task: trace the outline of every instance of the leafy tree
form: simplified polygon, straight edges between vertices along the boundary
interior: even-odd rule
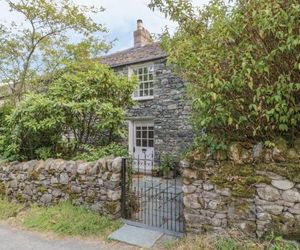
[[[22,100],[8,117],[7,120],[10,133],[7,135],[12,139],[9,145],[13,144],[19,158],[24,159],[29,159],[53,157],[62,157],[69,158],[74,156],[89,144],[97,146],[106,146],[114,142],[123,135],[125,109],[133,104],[131,96],[136,86],[136,78],[130,79],[126,77],[115,75],[113,71],[106,66],[92,60],[84,60],[86,61],[69,62],[60,74],[60,75],[51,85],[46,93],[38,94],[29,94]]]
[[[36,89],[35,83],[41,83],[40,76],[50,78],[61,68],[61,64],[64,59],[68,58],[68,50],[72,44],[69,38],[69,34],[78,37],[83,44],[93,45],[93,50],[89,50],[92,56],[97,56],[101,50],[109,48],[108,44],[102,39],[96,36],[106,31],[104,26],[95,22],[89,17],[88,13],[99,13],[103,11],[103,8],[95,9],[97,8],[77,5],[70,0],[23,0],[19,1],[15,0],[1,0],[8,4],[13,15],[21,16],[23,18],[22,23],[13,22],[8,25],[4,23],[0,25],[0,82],[9,82],[13,95],[15,101],[19,101],[24,93],[30,90]]]
[[[24,100],[18,104],[18,105],[7,118],[7,130],[5,138],[9,138],[10,142],[6,140],[7,146],[15,149],[15,151],[11,153],[13,157],[21,159],[34,159],[41,149],[51,150],[53,152],[58,152],[60,148],[58,148],[64,126],[65,117],[63,112],[60,108],[58,103],[43,94],[28,94]],[[4,147],[4,153],[7,151]]]
[[[292,140],[300,134],[300,36],[299,32],[300,18],[300,2],[295,0],[238,0],[232,5],[220,0],[211,1],[209,5],[201,9],[193,7],[190,1],[152,0],[150,6],[153,10],[157,8],[179,24],[179,28],[172,38],[167,32],[163,37],[163,43],[169,54],[169,62],[176,65],[179,72],[183,78],[190,82],[190,94],[193,104],[193,122],[196,128],[204,130],[206,135],[201,138],[214,149],[222,148],[232,141],[244,141],[251,142],[264,141],[268,146],[277,136],[284,136]]]
[[[136,86],[136,80],[130,80],[126,77],[118,76],[106,66],[93,61],[84,61],[68,64],[65,69],[65,73],[50,86],[48,94],[49,98],[58,103],[64,111],[66,119],[66,133],[72,132],[71,134],[79,144],[85,144],[96,140],[101,145],[106,145],[112,142],[118,137],[122,135],[124,114],[125,108],[131,106],[133,103],[131,96]]]

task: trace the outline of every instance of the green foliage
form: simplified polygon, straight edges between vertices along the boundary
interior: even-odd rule
[[[300,47],[299,28],[300,2],[295,0],[241,0],[228,4],[221,0],[212,0],[209,5],[202,9],[194,8],[189,0],[182,1],[152,0],[150,7],[159,9],[180,25],[173,38],[166,33],[163,37],[163,44],[169,55],[169,62],[176,65],[180,74],[190,83],[189,90],[193,106],[193,122],[196,128],[205,131],[206,136],[202,140],[214,150],[226,147],[230,141],[265,141],[269,146],[277,136],[284,136],[292,140],[300,131],[299,123],[300,119]]]
[[[59,104],[53,100],[49,99],[46,95],[38,94],[29,94],[14,110],[8,118],[8,127],[12,129],[11,138],[14,138],[13,144],[17,146],[20,155],[25,158],[32,159],[36,157],[37,151],[39,148],[46,147],[52,148],[53,151],[56,151],[57,141],[60,140],[65,118],[63,111],[59,108]]]
[[[279,163],[267,164],[259,163],[261,164],[257,164],[256,167],[258,170],[267,171],[273,172],[281,176],[283,176],[290,180],[298,183],[299,181],[300,183],[300,167],[299,163]]]
[[[238,242],[237,243],[234,239],[225,237],[220,237],[219,239],[218,237],[215,243],[215,249],[218,250],[237,250],[239,249]]]
[[[167,175],[170,172],[174,170],[175,170],[176,164],[178,164],[178,160],[174,155],[170,154],[164,154],[161,158],[160,165],[160,169],[159,169],[162,173]]]
[[[6,199],[0,197],[0,220],[4,220],[9,218],[12,217],[16,216],[18,212],[22,207],[22,205],[11,202],[10,202]]]
[[[264,183],[268,184],[272,181],[268,178],[260,175],[255,172],[255,167],[248,165],[242,165],[237,168],[234,164],[229,163],[222,166],[215,170],[213,175],[211,179],[212,183],[213,183],[222,188],[228,188],[232,190],[232,196],[239,197],[250,198],[254,196],[256,192],[255,184]]]
[[[17,145],[14,143],[12,135],[9,132],[9,126],[7,121],[7,117],[11,114],[13,108],[12,107],[9,103],[4,103],[0,108],[0,160],[6,160],[13,161],[17,159]]]
[[[99,14],[105,10],[102,8],[89,7],[76,4],[71,0],[62,0],[58,1],[48,0],[25,0],[21,1],[13,0],[4,0],[3,3],[9,6],[12,14],[21,17],[21,22],[0,22],[0,82],[10,83],[10,87],[12,94],[12,99],[16,103],[22,99],[23,95],[29,91],[36,91],[44,88],[44,86],[40,86],[41,80],[45,84],[51,79],[56,77],[57,72],[63,65],[65,60],[83,55],[81,52],[85,51],[84,56],[93,57],[98,56],[104,49],[105,51],[111,46],[103,40],[105,39],[98,37],[107,31],[103,25],[96,22],[91,18],[91,14]],[[70,34],[77,36],[79,43],[72,43]]]
[[[112,232],[120,227],[120,221],[114,221],[104,216],[99,215],[90,211],[83,207],[75,207],[69,203],[65,202],[48,208],[37,207],[37,206],[32,207],[28,213],[26,213],[21,223],[24,227],[40,231],[47,232],[53,232],[59,235],[66,236],[99,236],[106,237]]]
[[[300,250],[299,246],[295,245],[298,243],[287,242],[280,237],[271,237],[266,241],[260,242],[256,240],[242,235],[236,236],[213,236],[201,235],[199,236],[188,236],[183,238],[179,240],[172,241],[165,244],[164,248],[171,250],[243,250],[247,249],[248,250]]]
[[[113,143],[106,146],[100,147],[99,148],[86,145],[84,148],[85,152],[84,153],[80,153],[73,159],[78,160],[91,161],[95,161],[104,157],[109,156],[115,156],[115,157],[119,156],[124,157],[128,155],[128,152],[127,147],[121,145],[115,144],[117,143]]]
[[[67,126],[66,130],[72,132],[77,142],[85,144],[91,140],[100,139],[99,145],[107,145],[113,141],[123,133],[122,129],[124,116],[124,109],[132,105],[133,103],[131,95],[136,85],[136,80],[130,80],[126,77],[118,76],[106,66],[95,62],[86,60],[67,64],[64,74],[51,85],[48,94],[48,96],[59,104],[64,112],[66,119]],[[95,138],[96,134],[99,138]]]
[[[91,144],[99,147],[109,145],[124,135],[124,119],[125,109],[133,104],[131,94],[135,88],[137,80],[115,75],[113,71],[106,66],[102,65],[97,62],[89,60],[83,61],[69,62],[56,80],[51,85],[45,94],[28,94],[6,118],[6,133],[0,140],[0,154],[7,154],[7,149],[12,148],[18,159],[34,159],[39,158],[44,159],[50,157],[59,157],[70,158],[80,152],[84,144]],[[121,154],[121,149],[116,146],[111,146],[111,148],[105,148],[100,152],[92,151],[90,155],[91,158],[107,153],[112,153],[115,149],[117,154]]]

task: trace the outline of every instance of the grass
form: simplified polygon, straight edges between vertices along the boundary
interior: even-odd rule
[[[18,212],[22,207],[22,205],[10,202],[8,200],[0,198],[0,220],[5,220],[11,217],[15,217],[18,213]]]
[[[201,236],[189,236],[179,240],[169,242],[165,244],[164,249],[171,250],[300,250],[300,246],[293,243],[284,241],[281,237],[271,237],[268,241],[260,242],[256,240],[243,237],[217,236],[213,236],[203,235]]]
[[[113,231],[117,229],[121,226],[121,223],[118,221],[110,219],[108,217],[99,215],[90,211],[83,207],[76,207],[67,202],[50,207],[46,208],[34,206],[30,209],[30,211],[23,216],[21,224],[23,226],[26,228],[33,229],[38,231],[47,232],[53,232],[59,235],[64,236],[100,236],[105,238]]]
[[[99,236],[105,240],[109,234],[121,226],[121,222],[117,220],[113,220],[90,211],[83,207],[76,207],[68,202],[61,203],[57,205],[49,207],[43,207],[33,206],[20,213],[19,212],[23,206],[0,198],[0,220],[6,220],[11,217],[16,217],[15,221],[17,225],[29,229],[31,229],[42,232],[51,232],[61,236]]]
[[[11,217],[16,217],[17,224],[25,228],[31,229],[43,232],[52,232],[61,236],[97,236],[106,239],[109,234],[121,226],[121,222],[94,213],[83,207],[76,207],[67,202],[63,203],[47,208],[43,207],[33,206],[18,214],[23,206],[0,198],[0,220],[5,220]],[[266,241],[260,242],[254,239],[248,238],[246,236],[230,234],[231,235],[217,236],[202,235],[200,236],[189,236],[182,239],[168,242],[163,244],[163,249],[170,250],[257,250],[300,250],[300,246],[286,241],[279,237],[270,236]]]

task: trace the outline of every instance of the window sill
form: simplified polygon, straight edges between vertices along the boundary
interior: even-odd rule
[[[145,97],[133,97],[133,100],[138,101],[150,100],[154,99],[154,96],[147,96]]]

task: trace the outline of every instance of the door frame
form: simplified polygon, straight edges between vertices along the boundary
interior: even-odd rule
[[[128,144],[129,154],[133,156],[134,156],[134,152],[135,138],[135,124],[139,122],[152,122],[154,127],[154,119],[152,118],[135,118],[137,119],[132,119],[128,120]],[[154,155],[155,153],[155,140],[154,138],[153,149]],[[155,134],[154,135],[155,137]]]

